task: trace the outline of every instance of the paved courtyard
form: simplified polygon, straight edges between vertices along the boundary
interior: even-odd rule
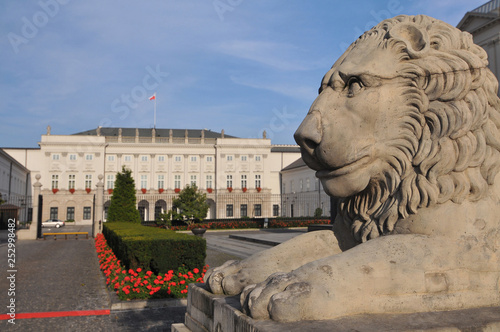
[[[110,310],[112,302],[116,302],[116,298],[106,290],[104,278],[100,270],[93,239],[63,239],[55,240],[51,238],[46,240],[18,241],[16,247],[15,297],[16,314],[62,311]],[[93,316],[17,319],[14,326],[6,320],[0,320],[0,331],[135,331],[139,330],[156,331],[169,331],[172,323],[184,322],[185,306],[132,310],[111,310],[111,314]],[[280,242],[305,232],[305,230],[282,231],[278,230],[207,232],[204,236],[207,240],[207,265],[217,266],[229,259],[241,259],[271,247],[271,245],[258,243],[261,239],[264,243]],[[0,231],[0,267],[1,271],[0,288],[0,307],[5,311],[11,297],[6,295],[10,286],[8,277],[6,231]],[[63,228],[49,231],[91,231],[90,225],[68,225]],[[230,238],[231,233],[244,238],[240,239]],[[1,315],[8,312],[0,312]]]

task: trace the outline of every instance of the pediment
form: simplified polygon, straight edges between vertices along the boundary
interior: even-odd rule
[[[458,22],[457,28],[461,29],[462,31],[466,31],[472,33],[478,29],[482,27],[499,18],[499,16],[495,14],[485,14],[470,12],[469,11],[459,23]]]

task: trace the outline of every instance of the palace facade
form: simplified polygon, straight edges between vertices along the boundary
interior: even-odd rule
[[[46,134],[41,136],[40,149],[4,149],[30,172],[31,183],[35,183],[38,175],[43,199],[42,220],[51,218],[66,220],[106,220],[116,174],[124,167],[131,170],[135,181],[138,208],[143,220],[153,220],[172,207],[172,201],[180,190],[187,185],[195,185],[206,195],[210,207],[207,218],[273,217],[282,215],[280,171],[301,156],[297,145],[272,145],[269,138],[245,139],[207,130],[187,129],[99,128],[70,135],[53,135],[49,127]],[[103,215],[95,215],[94,201],[97,185],[102,181],[104,185],[104,202]]]

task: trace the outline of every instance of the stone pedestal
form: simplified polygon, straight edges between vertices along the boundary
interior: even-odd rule
[[[411,314],[359,315],[333,320],[311,321],[303,321],[291,323],[280,323],[269,320],[254,320],[240,311],[239,296],[231,296],[213,295],[206,290],[204,284],[191,284],[189,288],[187,311],[184,324],[172,324],[172,332],[258,332],[277,332],[288,331],[292,332],[317,331],[355,331],[362,332],[375,331],[379,332],[384,331],[417,332],[417,331],[448,332],[470,331],[481,332],[500,331],[500,307],[493,307],[441,312],[432,312]]]
[[[103,211],[105,209],[103,208],[104,202],[104,184],[102,181],[104,177],[102,174],[99,174],[98,177],[99,182],[96,185],[96,193],[95,212],[95,216],[96,220],[94,220],[93,225],[93,236],[95,237],[97,234],[102,233]]]
[[[38,173],[35,177],[36,181],[33,185],[34,189],[32,199],[32,222],[29,229],[22,229],[17,231],[17,240],[37,240],[38,214],[38,200],[41,190],[42,185],[39,181],[41,177]]]

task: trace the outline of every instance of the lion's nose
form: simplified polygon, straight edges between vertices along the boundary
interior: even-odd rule
[[[295,133],[294,136],[295,141],[306,151],[312,155],[314,150],[320,143],[322,138],[321,121],[319,113],[313,111],[307,115]]]

